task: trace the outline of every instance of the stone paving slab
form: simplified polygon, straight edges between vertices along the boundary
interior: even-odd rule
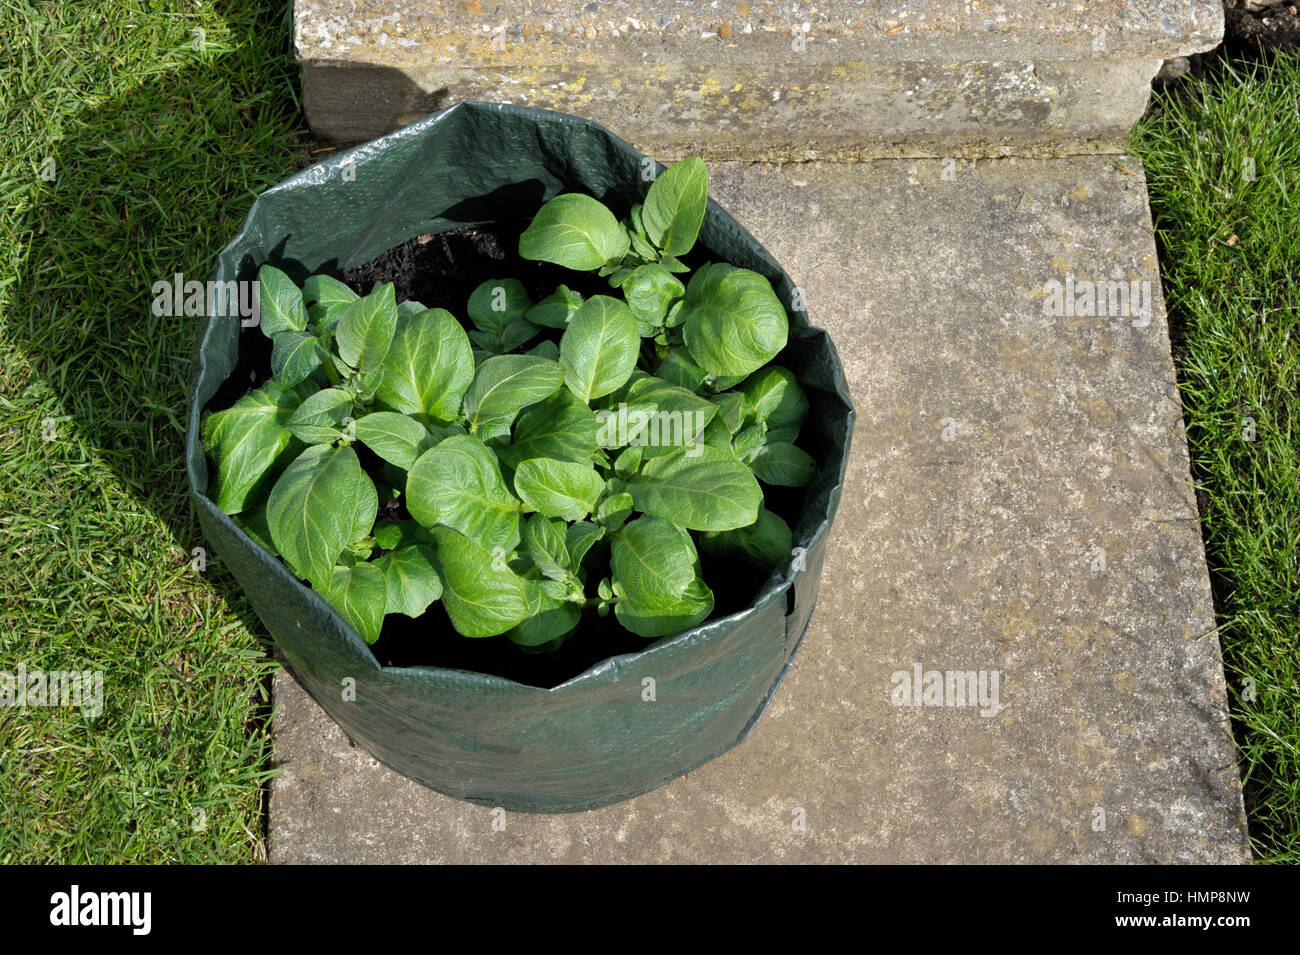
[[[467,0],[295,0],[293,42],[303,70],[304,112],[317,135],[340,141],[368,140],[463,99],[523,104],[590,117],[664,159],[690,154],[747,159],[994,153],[1004,149],[1074,152],[1119,143],[1145,107],[1151,80],[1164,60],[1212,48],[1222,39],[1223,13],[1220,0],[910,0],[821,0],[817,3],[678,0],[594,0],[588,3],[538,5]]]
[[[705,62],[513,71],[493,71],[478,67],[414,67],[403,70],[346,68],[333,64],[304,65],[305,110],[314,133],[342,143],[369,140],[416,121],[435,110],[464,101],[503,102],[549,109],[593,119],[665,163],[696,154],[711,159],[767,160],[899,156],[1046,154],[1116,151],[1130,127],[1143,114],[1160,60],[1089,61],[1044,63],[1020,60],[994,63],[850,63],[812,70],[788,58],[740,71]]]
[[[271,793],[269,850],[273,862],[1247,862],[1250,854],[1226,708],[1224,680],[1140,164],[1134,158],[1095,156],[1056,160],[817,162],[783,166],[712,163],[713,193],[801,283],[812,319],[832,332],[859,412],[850,471],[827,555],[818,608],[793,668],[751,738],[722,757],[650,794],[594,812],[556,816],[512,814],[496,829],[492,810],[438,795],[375,763],[345,737],[287,674],[276,678],[275,754],[281,770]],[[1052,313],[1054,280],[1082,297],[1085,282],[1138,282],[1128,315]],[[983,674],[983,706],[956,697],[959,684],[900,706],[918,667],[924,688],[932,671]]]
[[[399,67],[422,61],[453,61],[465,54],[486,62],[525,54],[548,60],[561,51],[583,66],[619,59],[639,60],[665,56],[745,62],[784,54],[795,31],[806,33],[808,58],[830,61],[860,58],[933,59],[1085,59],[1103,53],[1160,59],[1180,55],[1187,44],[1213,46],[1222,38],[1223,12],[1219,0],[859,0],[719,0],[592,0],[576,3],[526,3],[473,0],[295,0],[295,42],[300,52],[342,58],[369,46],[376,64]],[[500,25],[512,49],[503,50],[494,33]]]

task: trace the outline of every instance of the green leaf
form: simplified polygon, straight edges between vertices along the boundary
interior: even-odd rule
[[[471,294],[468,305],[468,313],[477,330],[470,333],[470,340],[493,353],[507,353],[522,345],[537,334],[538,328],[524,317],[533,303],[521,282],[515,279],[494,279],[481,283]]]
[[[659,257],[652,244],[645,238],[633,231],[630,233],[631,247],[631,254],[639,257],[647,262],[653,262]],[[624,283],[619,281],[618,285],[620,286]]]
[[[287,331],[274,335],[271,361],[272,375],[284,385],[293,386],[303,381],[316,369],[328,360],[329,355],[320,339],[304,332]]]
[[[793,536],[790,528],[782,518],[762,507],[755,523],[746,527],[718,532],[706,532],[700,536],[700,547],[708,555],[729,558],[741,558],[764,570],[775,569],[791,557],[793,546]]]
[[[762,423],[757,423],[741,430],[736,436],[733,442],[733,451],[736,457],[746,464],[751,463],[752,459],[766,443],[767,439],[765,428]]]
[[[712,374],[706,377],[705,387],[713,394],[721,393],[736,387],[746,380],[748,376],[744,375],[720,376]]]
[[[651,516],[643,516],[627,524],[612,536],[611,567],[614,580],[622,584],[624,592],[646,602],[659,597],[672,597],[680,594],[700,573],[699,559],[690,535],[684,529],[668,520]]]
[[[427,527],[442,525],[453,528],[490,551],[510,552],[519,542],[520,503],[507,488],[494,454],[473,435],[452,435],[421,455],[410,468],[406,486],[406,503],[411,516]]]
[[[546,458],[583,464],[590,462],[597,446],[598,419],[596,414],[583,402],[566,389],[562,389],[544,401],[524,412],[514,426],[514,442],[501,452],[501,459],[511,467],[517,467],[520,462],[532,458]]]
[[[564,329],[572,316],[583,305],[583,297],[562,284],[557,287],[555,292],[527,310],[525,318],[530,322],[539,326],[558,329]]]
[[[565,371],[558,362],[525,354],[489,357],[478,367],[464,399],[464,409],[471,432],[485,431],[489,437],[509,429],[519,411],[550,396],[563,385]]]
[[[769,485],[796,487],[806,486],[815,478],[817,471],[816,461],[808,454],[791,443],[769,443],[758,450],[748,463],[758,479]]]
[[[647,604],[634,600],[622,599],[615,606],[615,616],[624,627],[637,635],[648,638],[677,634],[693,628],[709,616],[714,606],[714,594],[703,580],[697,578],[678,597]]]
[[[700,567],[698,555],[689,534],[679,526],[657,517],[642,517],[626,525],[612,537],[611,568],[614,593],[622,596],[615,608],[616,617],[628,629],[644,638],[680,632],[696,625],[712,611],[713,594],[699,577]]]
[[[580,521],[570,525],[566,531],[565,538],[565,545],[570,557],[570,566],[575,574],[579,571],[583,560],[592,546],[602,538],[605,533],[604,529],[590,522]]]
[[[549,643],[563,637],[576,628],[581,618],[581,608],[573,602],[559,599],[547,593],[544,587],[535,580],[524,580],[524,589],[528,607],[527,616],[516,626],[506,633],[507,638],[520,646],[535,647]]]
[[[267,504],[268,523],[275,547],[297,573],[319,588],[328,584],[338,558],[348,544],[369,532],[375,521],[378,505],[376,487],[362,469],[354,449],[350,446],[315,445],[306,449],[282,474],[271,491]]]
[[[404,523],[420,526],[413,521],[398,522],[381,520],[376,523],[373,536],[377,547],[386,550],[394,550],[401,546],[403,541],[403,530],[400,525]]]
[[[756,419],[767,424],[768,442],[794,442],[809,410],[809,403],[803,390],[792,372],[780,366],[770,366],[755,373],[742,383],[738,390],[746,396],[753,409]]]
[[[764,365],[785,347],[788,334],[788,319],[785,311],[767,279],[755,272],[720,263],[700,267],[692,277],[687,288],[683,325],[684,342],[692,360],[705,371],[720,376],[748,375]]]
[[[479,638],[500,635],[520,623],[529,612],[523,579],[509,569],[501,553],[494,555],[472,540],[451,529],[439,526],[433,531],[437,544],[437,556],[444,584],[442,600],[456,630],[466,637]]]
[[[643,205],[639,203],[634,203],[629,211],[628,220],[630,224],[630,231],[643,237],[648,239],[643,222]]]
[[[525,354],[557,361],[559,357],[559,349],[557,344],[551,339],[545,339],[529,349]]]
[[[429,309],[420,313],[403,317],[398,322],[391,346],[381,366],[376,399],[384,408],[399,413],[425,416],[427,423],[445,424],[455,420],[459,414],[463,397],[474,376],[474,362],[468,338],[460,323],[444,309]]]
[[[388,354],[398,323],[398,318],[394,287],[392,282],[382,284],[369,294],[345,306],[340,315],[336,333],[336,343],[339,356],[350,366],[364,372],[378,368]]]
[[[654,377],[646,376],[635,379],[628,388],[617,411],[603,411],[598,414],[602,426],[597,438],[603,447],[644,447],[643,457],[647,459],[669,453],[673,448],[694,446],[717,411],[716,405],[691,392]]]
[[[308,332],[321,340],[323,344],[327,343],[335,331],[343,311],[346,307],[346,302],[329,306],[318,304],[311,305],[308,310],[309,319]]]
[[[715,396],[712,400],[719,410],[719,414],[733,436],[749,423],[753,415],[753,410],[745,394],[741,392],[726,392]]]
[[[383,573],[386,590],[385,613],[400,613],[413,618],[419,617],[442,593],[442,583],[437,570],[435,553],[432,547],[417,545],[395,550],[376,559],[372,564]]]
[[[354,628],[367,644],[373,644],[379,638],[385,613],[387,593],[384,576],[381,570],[372,563],[361,562],[354,565],[334,567],[328,581],[321,589],[321,596],[337,610]]]
[[[272,379],[259,388],[246,395],[229,408],[209,415],[203,424],[203,443],[215,466],[215,478],[207,493],[220,509],[230,515],[242,511],[261,489],[261,484],[288,455],[294,453],[290,446],[293,436],[286,426],[302,400],[299,392]]]
[[[347,545],[338,559],[340,564],[348,566],[368,560],[374,549],[373,537],[366,537],[359,540],[355,540]]]
[[[634,508],[634,501],[631,495],[625,491],[607,495],[599,504],[596,516],[599,523],[610,531],[616,530],[629,518]]]
[[[662,412],[690,414],[696,425],[694,434],[698,434],[713,418],[719,409],[712,402],[688,390],[657,377],[646,377],[636,380],[627,391],[626,400],[629,404],[650,404]],[[678,433],[674,427],[673,434]]]
[[[639,471],[643,463],[645,449],[643,445],[633,445],[620,452],[614,463],[614,471],[616,476],[626,481],[632,480]]]
[[[463,424],[456,423],[445,425],[434,425],[426,426],[426,429],[430,435],[434,446],[445,438],[457,434],[466,434],[467,432]]]
[[[295,437],[307,444],[329,443],[341,438],[344,419],[348,417],[352,409],[353,400],[350,394],[340,389],[329,388],[316,392],[305,399],[288,422],[288,427]]]
[[[585,605],[585,595],[581,593],[581,586],[575,586],[577,580],[573,578],[563,581],[558,581],[547,578],[538,580],[538,584],[545,593],[557,599],[574,600]]]
[[[539,328],[524,318],[518,318],[509,322],[503,330],[501,348],[502,352],[507,353],[519,348],[537,335]]]
[[[623,386],[592,402],[593,407],[604,410],[616,410],[620,402],[626,402],[628,389],[637,381],[651,377],[648,373],[638,368],[633,371]]]
[[[319,304],[329,309],[337,305],[347,305],[359,299],[358,294],[342,282],[326,274],[317,274],[307,278],[303,286],[303,298],[305,302]]]
[[[616,410],[603,410],[597,413],[600,425],[598,433],[598,444],[603,450],[612,451],[622,448],[636,447],[643,448],[653,439],[657,442],[659,430],[656,416],[657,410],[653,405],[647,404],[632,406],[622,401]]]
[[[367,555],[373,548],[373,531],[378,515],[378,489],[374,482],[363,470],[365,481],[360,490],[357,506],[353,508],[352,525],[347,535],[351,545],[360,546],[360,542],[365,542],[369,549],[363,552]],[[370,491],[374,491],[375,510],[371,511],[368,503],[371,499],[368,495]]]
[[[407,300],[398,304],[397,309],[399,320],[428,310],[427,307],[417,300]]]
[[[374,526],[373,538],[377,546],[384,550],[391,551],[419,544],[432,545],[434,541],[431,531],[414,520],[403,520],[399,521],[381,521]]]
[[[692,448],[675,449],[669,454],[649,460],[628,487],[639,510],[646,514],[660,516],[692,530],[724,530],[748,525],[756,520],[762,493],[751,471],[731,454],[704,445]]]
[[[524,286],[516,278],[489,279],[476,287],[469,297],[467,311],[471,322],[480,330],[499,335],[509,321],[524,317],[533,304]]]
[[[594,508],[597,500],[604,489],[604,481],[592,465],[546,459],[529,459],[520,463],[515,474],[515,491],[527,507],[545,516],[572,521],[583,520]]]
[[[259,294],[258,298],[259,324],[263,333],[272,338],[286,332],[303,332],[307,329],[308,317],[301,290],[285,273],[269,265],[263,265],[259,272]]]
[[[610,210],[597,200],[585,195],[570,193],[556,196],[543,206],[520,238],[519,253],[525,259],[547,261],[575,270],[589,271],[620,262],[629,250],[630,237]]]
[[[683,348],[670,348],[657,371],[657,377],[690,391],[695,392],[703,385],[707,373],[694,363]]]
[[[632,267],[620,265],[618,266],[608,266],[602,269],[599,274],[603,277],[608,276],[609,285],[614,288],[619,288],[634,271]]]
[[[683,255],[693,247],[702,224],[707,207],[708,189],[708,172],[703,160],[696,156],[677,163],[657,176],[647,193],[641,215],[647,235],[664,252],[673,256]]]
[[[637,319],[655,327],[662,326],[671,304],[685,294],[685,286],[677,278],[657,264],[648,264],[636,268],[622,284],[621,290],[629,307]]]
[[[534,564],[546,578],[557,581],[567,581],[570,577],[570,558],[565,542],[565,528],[563,523],[551,521],[541,514],[534,514],[524,523],[523,544]]]
[[[730,456],[734,457],[733,440],[725,424],[720,417],[715,417],[705,429],[704,433],[700,437],[700,441],[706,446],[718,449]]]
[[[437,443],[428,430],[416,420],[406,415],[393,412],[380,411],[366,415],[355,422],[355,438],[380,457],[401,468],[409,470],[420,455]]]
[[[679,299],[672,304],[664,321],[664,325],[666,329],[675,329],[680,326],[684,318],[684,312],[686,303],[684,299]],[[703,381],[704,373],[700,370],[700,380]],[[675,340],[674,343],[681,343]]]
[[[255,542],[269,552],[279,556],[272,542],[266,515],[266,502],[261,500],[258,504],[238,514],[231,515],[233,521]]]
[[[586,301],[570,321],[560,341],[560,362],[564,370],[564,382],[575,395],[585,401],[608,394],[624,384],[635,368],[640,348],[640,341],[635,318],[623,302],[608,296],[594,296]]]

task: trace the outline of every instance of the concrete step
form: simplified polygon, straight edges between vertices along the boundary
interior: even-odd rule
[[[711,163],[712,192],[800,283],[810,314],[837,342],[858,412],[849,476],[829,545],[817,609],[794,666],[750,739],[718,759],[644,797],[567,817],[512,814],[501,832],[489,809],[441,796],[378,765],[340,731],[285,673],[276,678],[275,761],[282,769],[270,792],[270,854],[272,862],[1246,862],[1249,853],[1213,611],[1141,167],[1132,157],[1093,156],[1051,160],[813,162],[781,165]],[[916,670],[983,673],[986,705],[898,705]],[[1129,315],[1086,303],[1084,283],[1124,283]],[[1056,309],[1067,286],[1076,307]]]
[[[1163,61],[1216,46],[1224,30],[1221,0],[910,0],[821,0],[817,3],[684,0],[595,0],[584,5],[496,3],[478,0],[295,0],[293,37],[303,71],[304,107],[316,134],[339,141],[369,140],[459,100],[508,102],[564,111],[593,119],[663,160],[697,154],[716,159],[848,158],[889,155],[984,155],[1114,151],[1146,105],[1150,82]]]

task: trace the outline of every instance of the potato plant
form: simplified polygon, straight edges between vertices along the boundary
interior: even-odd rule
[[[215,472],[210,494],[220,508],[336,608],[368,643],[377,640],[388,613],[418,618],[440,599],[456,631],[471,639],[502,635],[533,652],[555,650],[591,610],[648,639],[684,631],[707,619],[715,602],[696,548],[771,570],[791,556],[792,530],[764,505],[764,485],[803,486],[817,473],[813,458],[795,445],[809,404],[791,371],[770,363],[787,343],[788,317],[767,278],[722,262],[689,269],[681,260],[695,244],[706,209],[708,184],[704,162],[693,158],[665,170],[623,220],[589,195],[562,193],[543,205],[519,240],[520,256],[606,277],[611,292],[585,298],[563,284],[536,303],[513,277],[484,282],[469,296],[465,324],[447,310],[396,300],[392,283],[361,296],[329,275],[313,275],[300,287],[275,267],[260,269],[261,331],[271,338],[271,377],[230,407],[207,415],[202,438]]]

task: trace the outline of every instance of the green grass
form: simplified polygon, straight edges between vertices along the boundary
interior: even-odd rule
[[[1258,859],[1282,864],[1300,861],[1300,284],[1300,58],[1290,54],[1261,67],[1221,65],[1188,88],[1163,93],[1132,136],[1131,149],[1144,160],[1161,251],[1162,280],[1171,322],[1190,447],[1204,511],[1203,531],[1214,582],[1235,733],[1240,754],[1252,840]]]
[[[206,280],[217,251],[236,233],[255,193],[285,177],[302,152],[295,67],[289,55],[286,2],[128,0],[40,3],[0,0],[0,476],[0,669],[104,671],[104,712],[92,721],[75,708],[0,708],[0,862],[248,862],[263,858],[263,804],[269,760],[266,689],[273,666],[253,614],[220,566],[192,571],[190,551],[203,542],[184,489],[183,424],[195,319],[153,317],[151,284],[176,272]],[[43,178],[47,156],[54,160],[54,181]]]

